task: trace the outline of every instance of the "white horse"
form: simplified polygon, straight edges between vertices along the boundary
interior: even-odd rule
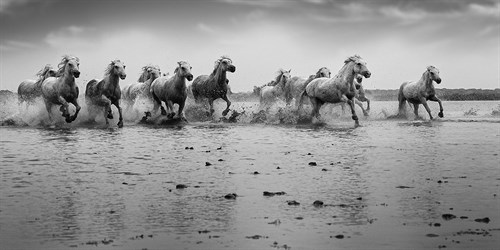
[[[173,118],[175,114],[173,111],[173,104],[178,104],[177,119],[185,120],[183,112],[187,95],[186,79],[189,81],[193,80],[193,76],[191,72],[192,68],[189,63],[184,61],[180,61],[177,68],[176,68],[172,77],[162,77],[158,78],[151,84],[150,91],[152,96],[155,101],[154,103],[153,114],[157,112],[158,108],[161,107],[161,111],[162,115],[167,115],[166,111],[161,105],[162,101],[165,102],[166,106],[170,113],[168,116],[169,118]]]
[[[287,83],[290,80],[291,76],[290,74],[291,70],[285,71],[287,70],[279,69],[276,76],[275,80],[265,85],[260,88],[260,103],[261,109],[270,105],[275,102],[277,98],[284,96]]]
[[[314,75],[310,75],[307,79],[297,76],[292,77],[288,83],[286,88],[285,89],[285,96],[286,104],[289,105],[294,98],[296,101],[296,106],[298,103],[298,99],[299,101],[300,96],[305,89],[307,85],[308,84],[313,80],[317,78],[324,77],[330,78],[331,76],[331,71],[326,67],[321,67]]]
[[[56,77],[56,70],[53,69],[51,65],[47,64],[46,66],[39,71],[36,75],[38,78],[37,80],[29,79],[23,81],[20,84],[17,91],[19,104],[25,102],[29,105],[34,103],[35,99],[42,96],[41,86],[44,80],[50,77]]]
[[[406,110],[405,109],[405,105],[407,101],[412,104],[413,104],[415,117],[417,119],[419,118],[418,114],[418,110],[419,104],[422,104],[425,108],[431,120],[433,119],[430,108],[427,103],[427,100],[438,102],[440,109],[438,116],[442,118],[443,116],[443,108],[442,103],[440,99],[436,97],[435,89],[433,85],[433,81],[440,85],[441,79],[439,75],[439,71],[436,67],[432,66],[428,66],[425,72],[423,73],[421,79],[415,82],[411,81],[403,82],[400,88],[398,96],[399,104],[399,112],[398,116],[404,115]]]
[[[344,61],[345,64],[334,78],[317,78],[310,82],[306,87],[301,96],[298,109],[300,110],[302,106],[304,97],[308,96],[313,107],[311,115],[313,117],[320,118],[319,110],[324,103],[336,103],[345,102],[349,104],[352,112],[352,118],[355,122],[355,126],[359,126],[358,118],[355,111],[353,98],[356,96],[356,90],[354,82],[354,77],[359,74],[363,75],[366,79],[370,77],[371,73],[366,66],[366,63],[360,56],[356,55],[350,57]]]

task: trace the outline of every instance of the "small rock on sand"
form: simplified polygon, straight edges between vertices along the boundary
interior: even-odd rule
[[[290,201],[287,201],[287,204],[290,205],[296,205],[294,206],[300,205],[300,203],[294,200]]]
[[[229,193],[231,194],[227,194],[223,197],[226,199],[234,199],[235,200],[237,196],[237,194],[235,193]]]
[[[456,216],[452,214],[443,214],[442,217],[444,220],[451,220],[455,218],[456,218]]]
[[[489,223],[490,221],[491,220],[487,217],[483,217],[485,218],[479,218],[474,220],[474,221],[482,223]]]

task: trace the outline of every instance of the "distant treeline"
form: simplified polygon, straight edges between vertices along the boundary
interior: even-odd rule
[[[462,101],[485,100],[500,100],[500,89],[495,89],[436,89],[436,94],[441,100],[452,101]],[[376,89],[374,90],[366,90],[367,94],[371,99],[379,101],[397,101],[399,89],[384,90]]]

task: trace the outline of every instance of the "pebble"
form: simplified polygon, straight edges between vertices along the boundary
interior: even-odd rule
[[[444,220],[451,220],[455,218],[456,218],[456,216],[452,214],[443,214],[442,217]]]
[[[474,220],[474,221],[482,223],[489,223],[490,221],[491,220],[487,217],[483,217],[485,218],[479,218]]]
[[[205,166],[210,166],[213,165],[209,162],[207,162],[206,161]]]
[[[287,201],[287,204],[290,205],[296,205],[294,206],[300,205],[300,203],[294,200],[290,201]]]
[[[264,196],[268,196],[271,197],[276,195],[280,196],[278,195],[285,195],[286,193],[282,191],[280,192],[274,192],[264,191],[263,194]]]
[[[183,184],[177,184],[176,187],[176,189],[182,189],[187,188],[187,185]]]
[[[312,166],[317,166],[317,163],[315,162],[309,162],[309,165]]]
[[[223,197],[226,199],[231,199],[235,200],[237,196],[237,194],[235,193],[229,193],[231,194],[227,194]]]
[[[313,206],[318,207],[322,207],[324,204],[324,202],[319,200],[317,200],[313,202]]]

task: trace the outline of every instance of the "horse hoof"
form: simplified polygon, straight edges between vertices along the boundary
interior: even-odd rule
[[[107,116],[108,119],[113,119],[113,114],[111,113],[110,112]]]
[[[73,121],[70,117],[66,117],[65,121],[67,122],[65,123],[71,123]]]
[[[352,118],[353,120],[358,121],[358,117],[355,115],[353,115]],[[357,122],[356,121],[356,123],[357,123]]]
[[[123,127],[123,122],[121,121],[119,121],[117,125],[120,129],[121,128]]]
[[[440,118],[443,118],[444,116],[443,112],[439,112],[438,115]]]
[[[363,113],[365,117],[368,117],[369,115],[368,111],[367,111]]]
[[[223,116],[226,116],[228,114],[229,110],[227,109],[226,111],[225,109],[222,113]]]
[[[161,115],[167,115],[167,112],[164,110],[162,110],[161,113]]]

